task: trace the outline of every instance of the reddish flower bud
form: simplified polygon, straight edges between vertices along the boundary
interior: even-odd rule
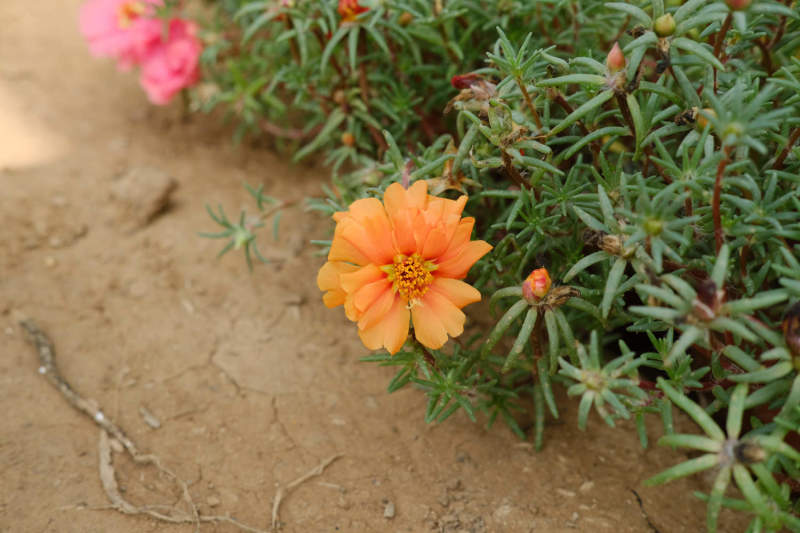
[[[733,11],[739,11],[747,9],[750,5],[752,0],[725,0],[726,5]]]
[[[615,43],[611,50],[608,54],[606,60],[606,65],[610,73],[615,73],[626,67],[626,59],[617,41]]]
[[[472,73],[468,73],[466,74],[458,75],[454,75],[451,79],[451,84],[454,88],[459,89],[466,89],[471,87],[478,82],[484,78],[480,74]]]
[[[349,132],[344,132],[341,136],[341,140],[342,144],[348,147],[351,147],[355,145],[356,140],[353,134]]]
[[[548,272],[546,268],[540,268],[532,271],[522,284],[523,294],[524,298],[530,302],[536,302],[545,296],[550,289],[552,283]]]
[[[405,10],[398,18],[398,23],[403,27],[407,26],[413,21],[414,17],[410,12],[406,11]]]
[[[369,10],[370,9],[359,5],[358,0],[339,0],[337,11],[342,18],[342,22],[354,22],[360,14]]]

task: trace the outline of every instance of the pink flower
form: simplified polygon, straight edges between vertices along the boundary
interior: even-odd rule
[[[153,18],[155,7],[161,5],[162,0],[89,0],[80,8],[79,23],[81,32],[88,41],[90,52],[95,56],[116,58],[119,62],[119,67],[126,70],[135,64],[139,63],[146,54],[150,46],[160,38],[161,21]]]
[[[167,103],[175,93],[197,82],[199,78],[198,62],[202,49],[202,44],[196,36],[197,27],[193,22],[181,19],[171,19],[166,40],[162,40],[150,49],[141,64],[140,83],[146,92],[150,101],[155,104],[162,105]]]

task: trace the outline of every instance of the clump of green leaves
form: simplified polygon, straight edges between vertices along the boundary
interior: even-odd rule
[[[272,219],[272,228],[274,240],[278,240],[278,232],[281,215],[281,210],[288,204],[263,193],[263,184],[256,189],[245,183],[245,188],[254,200],[258,211],[258,215],[249,216],[243,208],[236,223],[230,220],[220,204],[215,212],[210,206],[206,205],[206,209],[211,219],[222,228],[220,232],[203,232],[199,234],[201,237],[213,239],[224,239],[228,241],[218,254],[218,258],[233,250],[242,250],[249,270],[253,269],[253,257],[264,263],[270,262],[260,253],[256,237],[258,230],[264,227],[266,220]]]
[[[489,297],[491,321],[439,352],[411,343],[395,357],[379,354],[364,359],[400,368],[388,388],[417,387],[428,395],[427,421],[442,421],[460,409],[473,419],[482,411],[490,424],[501,418],[523,439],[530,433],[538,448],[543,444],[546,417],[559,417],[557,386],[579,399],[578,423],[583,429],[595,411],[607,423],[633,418],[643,446],[649,443],[644,418],[659,415],[665,429],[660,444],[699,450],[700,455],[651,478],[653,484],[711,469],[717,472],[708,500],[708,531],[715,531],[720,508],[730,507],[750,514],[749,531],[799,531],[800,415],[800,15],[791,1],[713,2],[708,0],[556,3],[482,2],[476,0],[363,2],[368,9],[355,22],[341,24],[334,2],[259,2],[230,0],[221,3],[220,14],[235,14],[206,60],[218,92],[210,104],[229,103],[244,127],[300,123],[298,157],[325,148],[335,169],[348,160],[355,171],[336,174],[329,199],[316,201],[313,207],[330,214],[357,198],[379,194],[390,183],[426,179],[436,195],[470,194],[466,210],[476,218],[478,235],[495,247],[472,271],[474,284]],[[542,299],[525,298],[520,283],[532,269],[546,266],[555,284]],[[704,434],[675,434],[672,419],[675,407],[689,415]],[[726,491],[734,483],[744,499],[732,499]]]

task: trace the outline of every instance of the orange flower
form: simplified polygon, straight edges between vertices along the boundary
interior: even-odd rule
[[[384,347],[394,355],[408,338],[409,322],[413,322],[415,338],[427,348],[438,349],[448,340],[448,336],[456,337],[462,333],[465,317],[461,308],[482,298],[479,291],[462,281],[473,264],[493,247],[483,241],[470,241],[475,219],[460,217],[468,197],[451,200],[428,195],[426,181],[416,181],[407,191],[398,183],[390,185],[384,193],[383,202],[375,198],[361,199],[352,203],[347,212],[338,212],[333,217],[337,224],[327,263],[319,271],[317,282],[320,289],[327,292],[322,298],[327,308],[343,304],[347,318],[357,323],[359,335],[366,346],[373,350]]]
[[[544,297],[550,289],[552,283],[548,272],[546,268],[540,268],[532,271],[522,284],[523,295],[528,301],[535,302]]]
[[[358,0],[339,0],[337,11],[342,18],[342,22],[354,22],[359,14],[363,13],[369,10],[369,8],[359,5]]]

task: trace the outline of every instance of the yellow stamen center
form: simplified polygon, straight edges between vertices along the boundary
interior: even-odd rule
[[[428,261],[424,261],[418,253],[410,256],[400,255],[395,256],[393,265],[386,265],[383,269],[388,275],[388,279],[393,282],[393,290],[401,295],[412,307],[427,292],[434,278],[431,272],[436,269],[436,265]]]
[[[117,15],[119,28],[127,29],[136,18],[145,13],[145,5],[140,1],[134,0],[132,1],[126,2],[119,7]]]

